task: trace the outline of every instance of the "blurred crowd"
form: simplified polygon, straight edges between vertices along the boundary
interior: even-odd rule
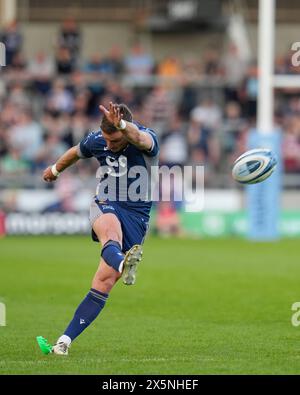
[[[2,67],[0,74],[0,179],[13,179],[19,182],[32,175],[39,176],[44,168],[53,163],[65,150],[79,142],[88,132],[99,129],[100,119],[99,104],[108,105],[109,101],[126,103],[132,110],[136,120],[156,130],[161,143],[161,164],[172,165],[205,164],[206,186],[230,186],[230,167],[233,160],[245,150],[249,129],[255,125],[257,92],[257,68],[255,62],[249,64],[240,58],[237,47],[231,43],[223,53],[211,48],[200,54],[181,60],[173,55],[157,61],[140,43],[135,43],[127,53],[115,44],[106,54],[100,50],[88,59],[83,59],[81,53],[82,33],[74,20],[68,19],[62,25],[56,41],[55,55],[51,56],[43,51],[38,51],[32,60],[24,57],[22,31],[16,22],[12,23],[1,32],[0,39],[6,46],[6,67]],[[283,148],[286,171],[290,173],[300,172],[300,101],[297,90],[288,89],[277,92],[275,121],[283,130]],[[298,69],[292,66],[289,54],[276,60],[276,72],[281,73],[299,73]],[[81,162],[76,171],[85,176],[94,176],[97,164]]]

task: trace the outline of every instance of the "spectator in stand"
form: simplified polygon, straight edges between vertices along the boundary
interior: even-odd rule
[[[109,69],[111,74],[114,76],[121,76],[122,73],[124,73],[124,62],[121,48],[117,45],[113,45],[115,46],[112,46],[105,61]]]
[[[69,147],[73,146],[73,139],[71,126],[72,118],[68,114],[64,113],[55,114],[54,116],[48,113],[46,113],[41,121],[45,137],[46,136],[51,135],[55,135],[59,136],[60,140]]]
[[[28,94],[25,90],[23,86],[20,82],[17,81],[11,85],[10,88],[9,92],[7,96],[7,101],[14,106],[20,108],[30,108],[31,103],[30,98]]]
[[[244,104],[245,112],[245,116],[251,119],[255,118],[256,114],[257,103],[258,87],[258,72],[256,64],[252,64],[247,71],[246,77],[243,84],[243,88],[241,90],[240,99]]]
[[[157,68],[157,72],[158,76],[170,78],[179,80],[179,79],[181,75],[181,67],[179,59],[175,57],[171,56],[168,56],[170,57],[166,57],[161,63],[160,62]]]
[[[187,138],[182,120],[179,115],[175,114],[168,127],[161,137],[160,164],[167,166],[170,168],[175,166],[183,168],[187,161],[188,157],[188,147]],[[179,174],[175,171],[170,187],[171,189],[171,196],[175,196],[172,200],[176,200],[176,196],[182,196],[182,190],[180,189],[181,181],[181,174]],[[176,210],[180,209],[182,202],[174,201],[172,207],[170,205],[169,210],[161,212],[161,219],[166,218],[165,214],[170,213],[170,221],[175,220],[176,216]],[[160,187],[164,190],[164,184]]]
[[[204,70],[203,66],[195,56],[188,56],[182,60],[182,73],[184,78],[184,82],[192,84],[204,76]]]
[[[13,59],[17,53],[21,51],[23,40],[22,36],[17,23],[16,21],[12,21],[4,30],[0,36],[0,41],[5,44],[6,50],[6,64],[7,66],[11,66]]]
[[[4,129],[6,130],[12,126],[16,124],[19,114],[19,108],[16,108],[16,106],[8,100],[4,103],[1,113],[0,111],[0,120],[2,124]]]
[[[69,78],[69,89],[75,97],[76,94],[83,93],[87,92],[88,90],[87,82],[85,76],[84,72],[79,70],[75,70]]]
[[[47,56],[45,52],[41,50],[35,56],[29,63],[29,68],[28,68],[30,75],[31,79],[33,80],[33,84],[36,91],[44,95],[48,93],[51,87],[51,81],[54,75],[55,68],[53,60],[48,56]]]
[[[81,33],[78,26],[76,22],[73,18],[67,18],[63,23],[59,34],[58,41],[58,48],[64,48],[68,49],[71,59],[72,63],[76,64],[80,55],[81,45]]]
[[[74,108],[74,101],[73,97],[70,92],[66,89],[64,81],[58,78],[54,83],[52,89],[49,94],[46,105],[46,110],[55,115],[63,112],[71,113]]]
[[[84,68],[84,72],[88,73],[101,74],[106,75],[104,74],[108,74],[112,71],[108,63],[102,58],[100,53],[96,52],[98,53],[93,54],[88,62]]]
[[[222,113],[220,108],[209,96],[200,102],[191,112],[191,118],[193,122],[200,123],[204,127],[214,130],[218,130],[220,128],[222,117]]]
[[[288,74],[289,66],[287,63],[287,57],[283,55],[282,55],[275,57],[275,73],[278,74]],[[289,64],[291,61],[291,59],[288,59]]]
[[[100,53],[96,53],[92,56],[90,60],[86,65],[84,69],[85,73],[91,73],[102,74],[102,76],[111,76],[111,77],[119,75],[123,69],[123,65],[120,59],[121,53],[117,46],[112,49],[107,57],[102,58]]]
[[[136,43],[131,49],[130,54],[126,57],[125,62],[125,66],[127,74],[131,80],[140,83],[146,83],[149,81],[149,77],[152,75],[154,67],[154,60],[151,54],[147,53],[145,51],[140,43]]]
[[[56,73],[60,75],[70,75],[74,70],[75,72],[75,63],[71,56],[70,50],[66,47],[62,47],[57,50],[56,59]]]
[[[154,126],[152,126],[156,131],[159,136],[168,126],[175,113],[176,106],[170,92],[164,87],[158,84],[145,99],[144,106],[144,116],[148,123]]]
[[[226,51],[222,61],[222,65],[225,79],[226,83],[225,94],[227,101],[238,101],[238,91],[239,87],[242,83],[247,69],[247,64],[245,60],[240,56],[238,48],[234,43],[231,43]]]
[[[288,116],[291,115],[300,115],[300,100],[298,94],[296,97],[292,97],[287,104],[287,107],[285,108],[285,112]],[[287,116],[287,121],[291,120],[288,117]]]
[[[188,151],[187,138],[182,120],[178,115],[175,115],[171,123],[169,128],[162,134],[161,138],[160,163],[170,167],[176,165],[180,166],[184,166],[187,161],[188,155]]]
[[[10,65],[10,71],[20,72],[24,74],[26,73],[27,62],[23,54],[19,51],[20,52],[15,53],[12,59],[12,61]]]
[[[10,147],[20,150],[21,158],[28,161],[34,169],[34,163],[42,144],[43,133],[40,124],[34,121],[32,114],[30,110],[24,110],[19,112],[16,125],[11,128],[8,133]]]
[[[41,170],[49,163],[55,163],[56,159],[62,155],[69,147],[62,140],[58,133],[49,133],[46,138],[44,142],[37,154],[36,159],[36,164],[37,168]]]
[[[90,97],[88,109],[88,114],[94,117],[99,114],[99,107],[98,109],[100,99],[106,91],[106,86],[105,86],[107,73],[108,69],[103,60],[100,53],[95,53],[89,60],[84,67],[83,70],[87,78],[89,93],[90,91]]]
[[[188,131],[188,142],[190,149],[192,153],[194,152],[196,158],[200,159],[199,163],[205,165],[210,165],[215,168],[218,165],[220,157],[220,146],[219,141],[216,136],[216,132],[213,130],[206,127],[201,121],[192,119]]]
[[[233,101],[226,104],[224,117],[222,123],[221,132],[222,150],[225,155],[229,155],[235,152],[236,147],[236,143],[242,133],[246,132],[248,125],[244,119],[241,114],[241,107],[239,103]]]
[[[4,79],[0,79],[0,110],[1,108],[1,102],[5,97],[7,93],[7,87],[5,82]],[[0,67],[0,73],[1,71],[1,65]]]
[[[23,175],[29,172],[31,167],[29,162],[23,158],[22,157],[20,148],[14,147],[16,148],[10,148],[0,161],[0,171],[2,175],[6,176],[10,176]]]
[[[283,139],[283,154],[285,169],[285,171],[291,173],[295,173],[300,171],[300,115],[296,114],[289,117],[286,123],[285,128],[286,132]]]
[[[90,95],[88,91],[84,91],[86,92],[81,92],[76,95],[75,97],[74,104],[73,115],[76,114],[80,114],[84,115],[87,114],[88,110],[88,106],[90,97]]]
[[[69,146],[73,146],[79,143],[84,137],[86,135],[89,133],[89,125],[88,118],[84,115],[81,113],[76,113],[72,118],[71,120],[72,124],[71,123],[72,142]]]
[[[188,142],[190,150],[192,151],[195,149],[202,152],[202,156],[200,164],[205,164],[209,159],[210,153],[210,149],[209,144],[212,134],[211,130],[202,125],[199,121],[197,122],[192,120],[189,126],[188,133]]]
[[[9,67],[5,67],[5,74],[9,79],[10,81],[15,82],[27,84],[28,80],[30,80],[30,76],[27,70],[27,62],[22,52],[18,52],[13,56],[12,61]]]
[[[80,71],[75,71],[71,76],[69,80],[68,89],[72,95],[75,99],[74,106],[73,115],[77,114],[88,115],[89,113],[89,109],[92,93],[88,88],[84,73]]]
[[[7,140],[8,142],[7,133],[7,129],[1,121],[1,116],[0,119],[0,159],[6,155],[8,151],[8,145]]]
[[[207,76],[219,76],[221,73],[219,51],[218,51],[214,49],[208,49],[204,52],[203,57],[203,66],[204,74]]]

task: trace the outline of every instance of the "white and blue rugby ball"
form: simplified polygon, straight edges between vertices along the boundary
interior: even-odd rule
[[[254,184],[259,183],[265,180],[273,173],[275,169],[277,164],[277,160],[272,151],[268,149],[258,148],[246,152],[238,158],[236,160],[233,165],[232,174],[233,178],[238,182],[244,184]]]

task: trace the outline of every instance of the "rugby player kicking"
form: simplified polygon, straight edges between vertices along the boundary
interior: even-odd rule
[[[137,268],[142,256],[142,246],[148,227],[150,211],[152,203],[149,194],[151,187],[151,166],[158,166],[158,159],[159,149],[157,137],[154,131],[133,121],[132,113],[125,104],[115,104],[111,102],[108,109],[101,105],[100,110],[103,116],[99,131],[91,133],[78,144],[64,153],[52,167],[48,167],[44,172],[43,177],[46,182],[52,182],[56,180],[60,173],[80,159],[95,157],[100,165],[98,172],[100,182],[90,208],[90,221],[92,229],[92,237],[94,241],[100,241],[102,247],[100,263],[92,282],[89,292],[76,309],[74,316],[64,332],[53,347],[43,336],[37,336],[37,341],[43,353],[52,353],[60,355],[68,355],[68,350],[71,344],[96,318],[104,307],[110,292],[121,276],[124,284],[131,285],[135,284]],[[139,192],[143,197],[136,200],[136,193],[131,200],[130,191],[135,191],[135,184],[138,180],[140,184]]]

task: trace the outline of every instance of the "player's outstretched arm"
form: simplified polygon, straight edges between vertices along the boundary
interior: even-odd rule
[[[53,166],[50,166],[45,170],[43,174],[43,178],[46,182],[50,182],[55,181],[60,173],[67,168],[79,160],[80,158],[77,153],[77,146],[74,146],[64,153],[57,161]]]
[[[129,142],[137,147],[142,150],[150,150],[152,146],[153,142],[151,136],[147,133],[140,131],[134,123],[128,121],[122,120],[122,115],[118,106],[110,102],[108,109],[101,105],[99,107],[100,111],[102,111],[105,116],[115,127],[121,131]]]

